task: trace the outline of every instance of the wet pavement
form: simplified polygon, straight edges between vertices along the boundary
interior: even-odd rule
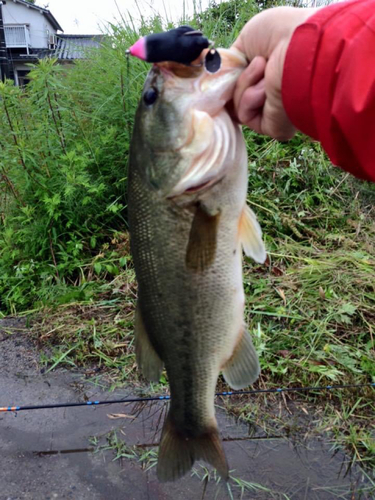
[[[175,500],[226,499],[230,497],[225,486],[214,481],[212,474],[209,482],[202,480],[205,470],[199,465],[195,465],[199,476],[188,476],[175,483],[159,484],[154,469],[146,470],[150,463],[124,459],[114,461],[114,450],[99,451],[92,438],[96,438],[99,445],[107,443],[106,436],[112,431],[116,431],[118,438],[130,446],[142,444],[141,451],[150,449],[142,445],[157,442],[166,403],[158,403],[144,408],[121,404],[108,406],[55,409],[0,414],[0,500],[37,500],[41,499],[114,500]],[[357,500],[374,499],[374,492],[369,490],[370,483],[359,468],[346,473],[348,459],[342,451],[334,453],[331,444],[322,439],[296,443],[286,439],[262,439],[262,431],[256,432],[257,439],[249,439],[249,427],[239,423],[218,408],[217,414],[232,475],[239,482],[231,481],[232,498],[254,499],[329,500],[335,498]],[[63,370],[42,374],[38,363],[39,355],[24,331],[16,333],[14,320],[0,320],[0,398],[0,406],[111,399],[129,396],[128,391],[108,393],[90,383],[79,374]],[[13,328],[12,335],[1,330],[10,324]],[[121,414],[122,418],[113,418],[113,414]]]

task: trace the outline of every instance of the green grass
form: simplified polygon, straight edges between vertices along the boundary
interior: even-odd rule
[[[130,446],[125,443],[124,439],[120,437],[116,431],[111,431],[105,438],[107,442],[105,445],[97,445],[96,452],[102,452],[110,450],[113,452],[114,456],[113,461],[125,459],[133,460],[139,463],[144,470],[147,471],[156,466],[157,462],[157,452],[155,448],[145,448],[136,445]]]
[[[222,491],[227,492],[227,497],[231,500],[233,500],[233,493],[239,492],[240,496],[240,500],[247,498],[249,494],[262,494],[262,498],[273,499],[278,499],[289,500],[289,496],[272,490],[260,484],[242,479],[237,477],[230,472],[229,476],[229,480],[227,484],[225,484],[215,470],[209,469],[201,464],[199,467],[193,467],[191,476],[198,478],[204,485],[202,496],[204,500],[207,486],[210,481],[216,484],[216,491],[215,498],[220,498],[220,494]]]
[[[120,431],[110,432],[100,440],[94,437],[90,442],[94,447],[96,453],[102,453],[107,451],[111,451],[113,455],[113,461],[130,460],[139,464],[143,470],[148,471],[157,466],[157,449],[151,446],[127,445],[124,436],[126,435]],[[279,494],[266,487],[259,484],[241,479],[230,473],[229,484],[225,485],[215,470],[209,469],[201,464],[193,468],[190,476],[196,478],[203,483],[202,499],[206,498],[205,494],[208,483],[215,483],[216,494],[215,498],[220,498],[219,495],[223,491],[228,493],[228,498],[233,498],[232,491],[235,492],[239,491],[241,499],[246,497],[245,495],[249,493],[262,493],[267,494],[267,498],[281,498],[288,500],[288,496],[283,494]],[[100,443],[105,439],[105,444]]]

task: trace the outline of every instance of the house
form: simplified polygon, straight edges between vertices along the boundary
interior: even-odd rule
[[[74,62],[74,60],[84,58],[86,49],[99,47],[103,39],[103,35],[65,35],[59,23],[49,10],[24,0],[1,0],[0,5],[0,78],[7,77],[13,79],[16,85],[23,85],[28,82],[27,75],[30,70],[27,63],[36,63],[40,58],[53,57],[63,64]]]

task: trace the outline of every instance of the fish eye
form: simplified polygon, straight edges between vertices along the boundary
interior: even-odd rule
[[[144,103],[148,106],[150,106],[155,103],[158,97],[158,91],[154,88],[150,88],[145,92],[143,97],[144,101]]]

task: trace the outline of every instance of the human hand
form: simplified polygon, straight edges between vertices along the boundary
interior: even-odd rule
[[[245,54],[250,63],[237,81],[232,105],[232,109],[239,122],[247,126],[258,133],[267,135],[279,140],[288,140],[295,134],[296,130],[285,112],[282,99],[282,78],[285,58],[289,43],[295,29],[318,10],[314,8],[279,7],[266,10],[255,16],[246,24],[233,46]]]

